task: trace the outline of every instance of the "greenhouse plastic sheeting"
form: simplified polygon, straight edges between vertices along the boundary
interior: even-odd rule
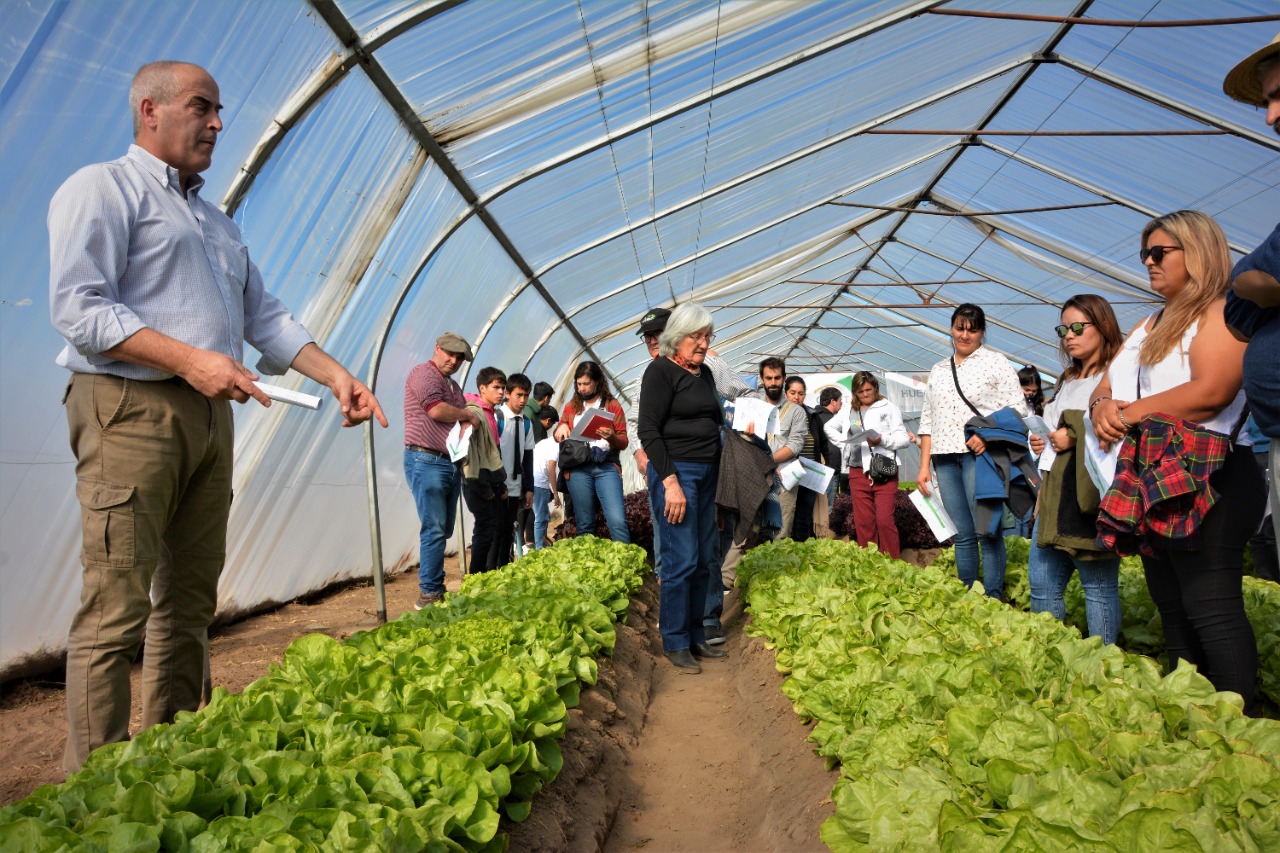
[[[917,374],[948,353],[949,307],[970,300],[988,307],[990,345],[1052,378],[1057,371],[1056,308],[1074,292],[1108,297],[1128,327],[1156,303],[1136,256],[1140,228],[1151,215],[1188,206],[1219,219],[1237,256],[1272,229],[1280,203],[1280,141],[1253,111],[1220,93],[1225,71],[1280,32],[1280,21],[1216,24],[1207,20],[1276,14],[1270,2],[793,2],[789,0],[446,0],[442,2],[10,0],[0,6],[0,187],[4,213],[0,259],[0,678],[50,662],[61,650],[79,595],[79,512],[61,397],[68,377],[53,361],[63,342],[49,325],[47,207],[54,190],[80,166],[121,156],[130,141],[126,99],[130,77],[143,61],[170,57],[204,64],[220,83],[225,124],[204,193],[234,216],[267,282],[328,350],[374,386],[393,427],[372,432],[385,571],[416,562],[417,517],[401,471],[403,381],[447,328],[475,345],[478,365],[491,364],[553,383],[561,405],[579,359],[597,359],[626,397],[648,361],[634,326],[646,308],[697,299],[715,314],[718,351],[745,373],[767,354],[787,356],[794,372],[888,371]],[[235,496],[219,607],[224,617],[373,572],[363,431],[341,431],[332,399],[318,410],[237,406]],[[293,373],[276,381],[314,394],[324,390]],[[1012,20],[1021,13],[1085,20]],[[1135,24],[1191,20],[1187,27],[1142,27]],[[997,17],[949,16],[946,11],[996,13]]]

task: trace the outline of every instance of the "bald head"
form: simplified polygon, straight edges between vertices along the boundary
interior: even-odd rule
[[[157,104],[169,104],[178,96],[181,85],[179,70],[188,69],[205,70],[193,64],[177,61],[166,60],[147,63],[138,70],[133,79],[130,90],[129,100],[134,136],[136,140],[142,130],[141,102],[147,98]]]

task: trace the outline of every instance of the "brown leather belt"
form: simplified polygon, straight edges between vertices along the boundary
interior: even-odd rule
[[[441,458],[448,459],[449,457],[448,453],[431,448],[426,447],[413,444],[407,444],[406,449],[413,451],[422,452]]]

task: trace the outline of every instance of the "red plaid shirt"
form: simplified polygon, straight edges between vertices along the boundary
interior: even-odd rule
[[[1220,495],[1209,485],[1209,477],[1223,465],[1232,446],[1228,437],[1170,415],[1154,414],[1144,419],[1140,427],[1126,433],[1119,453],[1115,479],[1101,501],[1097,523],[1099,544],[1117,554],[1154,556],[1153,541],[1191,551],[1198,547],[1198,527]]]

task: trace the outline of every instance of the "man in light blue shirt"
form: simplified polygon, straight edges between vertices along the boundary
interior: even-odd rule
[[[232,480],[232,419],[229,401],[271,404],[241,360],[245,340],[263,354],[259,370],[279,374],[291,367],[330,388],[340,404],[344,427],[376,417],[384,428],[388,423],[371,391],[317,345],[277,299],[268,294],[233,221],[199,194],[221,127],[218,85],[204,69],[185,63],[161,62],[143,66],[129,92],[136,141],[124,158],[83,168],[64,183],[50,204],[51,318],[67,345],[56,360],[73,372],[64,399],[77,466],[77,494],[82,507],[84,586],[68,638],[67,693],[69,732],[64,766],[75,772],[94,747],[128,738],[131,666],[146,632],[143,695],[143,725],[172,720],[175,712],[199,707],[207,663],[207,630],[216,609],[217,583],[224,559]]]

